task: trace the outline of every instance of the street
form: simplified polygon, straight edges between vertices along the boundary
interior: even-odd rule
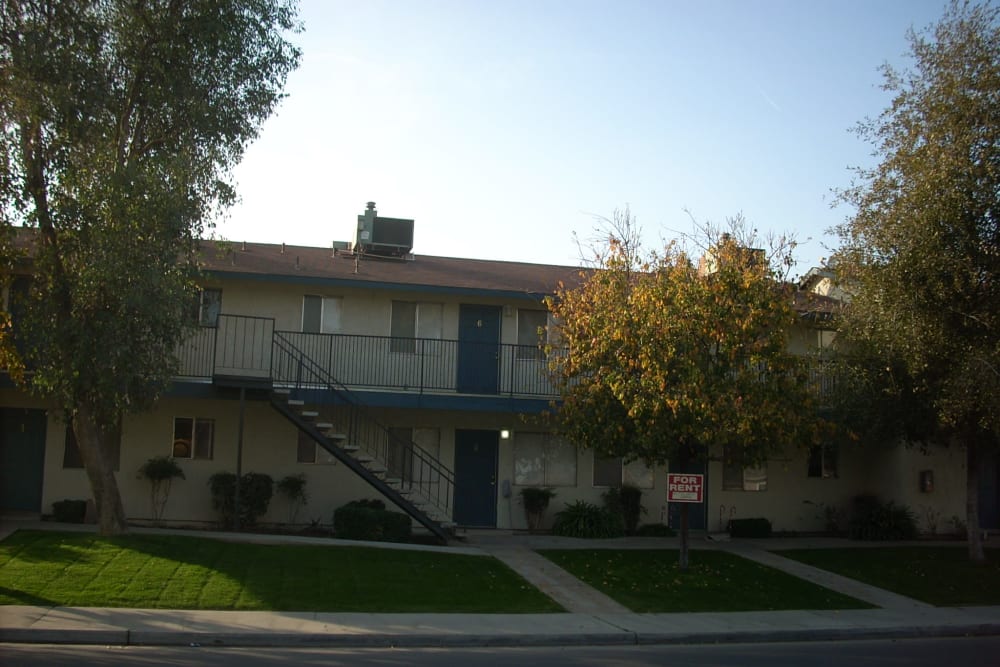
[[[847,665],[907,667],[954,665],[974,665],[978,667],[1000,667],[1000,637],[886,640],[766,644],[735,644],[684,646],[558,647],[533,648],[357,649],[316,648],[121,647],[0,644],[0,662],[7,667],[31,667],[136,666],[161,665],[256,667],[265,665],[390,667],[408,665],[509,667],[513,664],[544,664],[548,667],[568,665],[641,667],[654,665],[767,667],[798,666],[821,667]]]

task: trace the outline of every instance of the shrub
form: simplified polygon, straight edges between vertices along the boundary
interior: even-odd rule
[[[157,456],[149,459],[138,469],[137,478],[149,480],[151,487],[150,496],[152,517],[155,522],[159,522],[162,518],[171,490],[172,482],[175,478],[186,479],[183,471],[173,458],[166,456]]]
[[[731,537],[738,538],[765,538],[771,536],[772,528],[771,522],[765,518],[746,518],[744,519],[733,519],[729,521],[728,529]]]
[[[540,527],[545,512],[552,498],[556,496],[556,491],[547,488],[527,487],[520,490],[520,498],[525,511],[526,520],[528,525],[529,531],[534,532]]]
[[[300,473],[295,475],[289,475],[283,478],[277,483],[276,488],[279,494],[285,498],[289,506],[289,511],[288,520],[289,524],[295,524],[298,514],[302,507],[308,504],[309,497],[306,488],[306,479],[305,475]]]
[[[407,542],[411,538],[412,522],[409,516],[403,513],[385,510],[382,500],[360,500],[350,502],[335,510],[333,517],[334,533],[337,538],[370,541],[397,542]]]
[[[641,515],[646,512],[641,502],[642,490],[635,486],[626,484],[618,488],[610,488],[601,495],[605,506],[610,512],[621,514],[626,534],[635,534]]]
[[[267,474],[250,472],[243,475],[240,481],[240,526],[253,526],[259,517],[266,513],[273,493],[273,479]],[[213,508],[220,512],[224,527],[234,527],[236,474],[227,472],[217,472],[208,479],[212,497]]]
[[[623,519],[620,513],[611,512],[607,509],[585,501],[579,500],[565,506],[563,510],[557,513],[552,531],[556,535],[584,538],[610,538],[623,536],[625,532]]]
[[[77,500],[65,499],[53,503],[53,518],[56,522],[67,523],[83,523],[86,515],[87,500]]]
[[[636,534],[641,537],[672,537],[676,536],[676,532],[668,526],[662,523],[650,523],[638,527]]]
[[[849,528],[849,535],[852,539],[865,540],[901,540],[916,539],[918,532],[917,521],[913,512],[906,505],[897,505],[891,501],[884,503],[873,495],[861,495],[854,498]]]

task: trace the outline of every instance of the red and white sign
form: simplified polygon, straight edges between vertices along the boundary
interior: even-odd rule
[[[703,503],[704,474],[680,474],[668,473],[667,478],[667,502]]]

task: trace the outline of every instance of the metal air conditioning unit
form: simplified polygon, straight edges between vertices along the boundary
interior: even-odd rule
[[[393,257],[405,257],[413,248],[413,238],[414,220],[408,219],[378,217],[374,202],[368,202],[365,213],[358,216],[357,236],[354,248],[356,252],[378,256]]]

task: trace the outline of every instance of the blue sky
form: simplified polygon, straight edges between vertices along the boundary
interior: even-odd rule
[[[323,246],[335,240],[352,240],[357,219],[367,201],[376,201],[380,215],[415,219],[415,254],[577,265],[580,254],[572,234],[590,237],[596,216],[607,216],[628,205],[642,227],[648,247],[692,230],[691,218],[719,222],[740,212],[761,232],[794,233],[799,241],[797,274],[816,264],[837,241],[824,232],[851,213],[846,207],[831,208],[831,190],[850,184],[850,166],[871,164],[871,148],[849,131],[859,120],[876,115],[889,103],[877,68],[884,62],[907,66],[905,30],[933,24],[945,9],[943,0],[797,0],[594,2],[579,0],[352,1],[302,0],[300,16],[306,30],[293,38],[303,49],[302,65],[289,79],[286,98],[234,173],[242,201],[215,230],[224,239]]]

